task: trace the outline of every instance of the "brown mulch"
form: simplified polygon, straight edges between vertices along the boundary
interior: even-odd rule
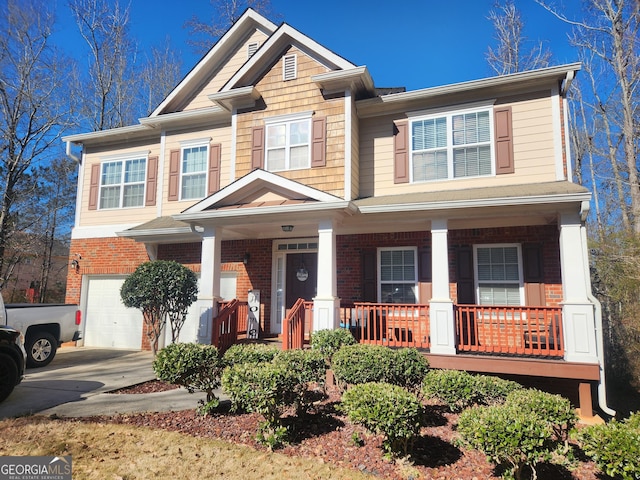
[[[290,443],[277,451],[286,455],[319,458],[330,464],[354,469],[386,479],[450,479],[471,480],[500,479],[500,471],[490,464],[482,453],[459,445],[455,427],[458,416],[447,411],[441,405],[428,405],[428,425],[422,428],[420,437],[414,441],[411,458],[393,461],[386,459],[383,452],[381,436],[371,434],[361,427],[352,423],[334,408],[340,399],[340,392],[334,388],[329,388],[324,396],[315,404],[312,412],[304,419],[285,414],[282,421],[289,427]],[[176,412],[167,412],[89,417],[80,420],[141,426],[177,432],[203,438],[214,438],[263,450],[267,448],[256,442],[255,437],[259,423],[264,419],[258,414],[239,414],[227,412],[204,417],[191,410]],[[568,465],[546,464],[538,466],[538,480],[602,480],[608,477],[599,475],[594,464],[580,456],[579,450],[574,446],[578,459]],[[157,392],[177,387],[160,381],[153,381],[112,392],[126,394]]]
[[[141,394],[154,393],[177,389],[181,386],[158,380],[150,381],[135,385],[125,387],[107,392],[111,394]]]

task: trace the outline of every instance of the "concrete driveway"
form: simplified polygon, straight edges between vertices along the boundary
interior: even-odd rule
[[[198,401],[204,394],[189,394],[183,389],[150,394],[128,395],[107,394],[106,392],[155,379],[155,375],[152,369],[152,352],[84,347],[68,347],[59,349],[55,358],[47,367],[28,369],[22,382],[4,402],[0,403],[0,419],[39,413],[49,415],[69,416],[73,417],[145,411],[162,411],[195,408]]]

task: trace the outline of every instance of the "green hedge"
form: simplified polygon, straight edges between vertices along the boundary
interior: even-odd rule
[[[343,394],[341,408],[352,422],[361,424],[371,432],[384,435],[383,446],[386,452],[393,456],[401,454],[405,455],[409,452],[412,441],[419,433],[422,423],[422,405],[416,395],[399,386],[383,383],[366,383],[351,387]]]
[[[522,389],[521,385],[515,382],[491,376],[474,375],[464,371],[452,370],[431,370],[425,375],[422,387],[423,394],[427,397],[435,398],[447,405],[452,412],[459,412],[473,405],[494,405],[503,403],[510,392]]]
[[[341,384],[355,385],[374,382],[382,382],[392,384],[411,389],[419,388],[428,369],[428,363],[425,357],[415,349],[411,348],[393,349],[384,346],[364,344],[356,344],[343,347],[333,355],[332,368],[337,382]]]
[[[307,412],[311,405],[308,393],[308,388],[310,383],[317,383],[323,385],[326,378],[326,364],[325,359],[321,352],[307,349],[298,349],[292,350],[280,351],[272,361],[277,365],[281,367],[287,374],[293,378],[293,387],[292,391],[293,397],[289,402],[295,405],[297,415],[301,415]]]
[[[220,385],[220,378],[224,364],[220,358],[216,347],[211,345],[204,345],[193,343],[174,343],[160,350],[154,360],[152,365],[158,379],[185,387],[191,394],[195,391],[206,391],[207,398],[206,403],[199,409],[203,413],[209,413],[219,405],[219,401],[214,392]]]
[[[311,335],[311,348],[320,352],[329,364],[334,354],[344,346],[356,344],[356,340],[350,332],[351,331],[341,328],[337,329],[325,329],[313,332]]]
[[[580,444],[585,454],[594,460],[600,470],[609,476],[627,480],[640,479],[640,412],[636,412],[624,421],[613,420],[607,424],[590,426],[583,428],[576,433],[576,437]]]
[[[272,361],[281,350],[277,347],[272,345],[258,344],[250,343],[252,344],[235,344],[225,351],[223,358],[224,362],[229,366],[242,363],[256,363]]]

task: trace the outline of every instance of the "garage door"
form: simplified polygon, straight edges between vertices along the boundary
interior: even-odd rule
[[[120,289],[126,277],[93,277],[88,280],[88,286],[85,321],[84,345],[88,346],[121,348],[140,349],[142,341],[142,314],[138,309],[126,308],[122,303],[120,297]]]

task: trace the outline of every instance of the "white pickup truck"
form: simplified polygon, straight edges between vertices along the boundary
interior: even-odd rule
[[[7,325],[21,332],[25,338],[25,349],[27,353],[27,367],[42,367],[48,365],[53,359],[59,346],[63,343],[81,339],[81,313],[77,305],[53,304],[4,304],[0,296],[0,325]]]

